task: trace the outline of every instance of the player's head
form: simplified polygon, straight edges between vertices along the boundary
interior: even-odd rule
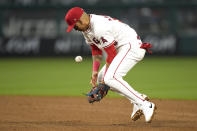
[[[75,8],[71,8],[67,13],[65,17],[65,21],[66,21],[68,25],[67,32],[69,32],[74,28],[75,30],[82,31],[86,31],[88,29],[89,25],[89,19],[90,19],[88,14],[86,14],[82,8],[78,7],[73,7]]]

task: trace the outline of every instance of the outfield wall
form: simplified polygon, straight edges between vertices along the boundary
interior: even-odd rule
[[[26,1],[22,0],[1,0],[0,5],[0,56],[53,56],[84,55],[90,55],[91,53],[88,46],[85,44],[84,39],[80,33],[72,31],[71,33],[66,33],[65,31],[67,27],[64,20],[64,16],[68,9],[74,6],[79,6],[84,8],[88,13],[109,15],[122,21],[128,24],[136,30],[143,40],[143,42],[150,42],[153,46],[154,55],[197,55],[197,2],[194,0],[164,0],[120,0],[115,2],[112,0],[86,0],[82,1],[64,0],[30,0]]]

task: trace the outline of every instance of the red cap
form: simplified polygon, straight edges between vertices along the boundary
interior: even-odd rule
[[[76,23],[80,18],[84,12],[84,10],[82,8],[78,7],[73,7],[75,8],[71,8],[67,13],[65,17],[65,21],[66,21],[68,25],[67,32],[70,32],[72,30]]]

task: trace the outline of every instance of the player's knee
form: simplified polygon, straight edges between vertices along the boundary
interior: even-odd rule
[[[106,74],[104,78],[104,83],[109,86],[111,86],[113,80],[113,76],[108,75]]]
[[[111,80],[105,77],[104,78],[104,83],[109,86],[112,84],[110,84],[111,82],[109,81]]]
[[[98,74],[97,83],[103,82],[102,81],[102,79],[103,75],[100,71]]]

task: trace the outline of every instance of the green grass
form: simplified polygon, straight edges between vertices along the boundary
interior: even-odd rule
[[[81,63],[75,63],[73,58],[57,58],[23,59],[25,58],[17,59],[7,59],[3,58],[5,59],[0,59],[0,95],[46,95],[69,96],[83,96],[83,93],[85,93],[91,88],[89,84],[91,73],[92,66],[90,58],[84,58],[84,61]],[[197,57],[147,57],[135,66],[128,74],[125,79],[134,89],[142,93],[146,94],[152,98],[179,99],[193,99],[197,100]],[[119,95],[110,92],[108,96],[111,97],[119,97]]]

